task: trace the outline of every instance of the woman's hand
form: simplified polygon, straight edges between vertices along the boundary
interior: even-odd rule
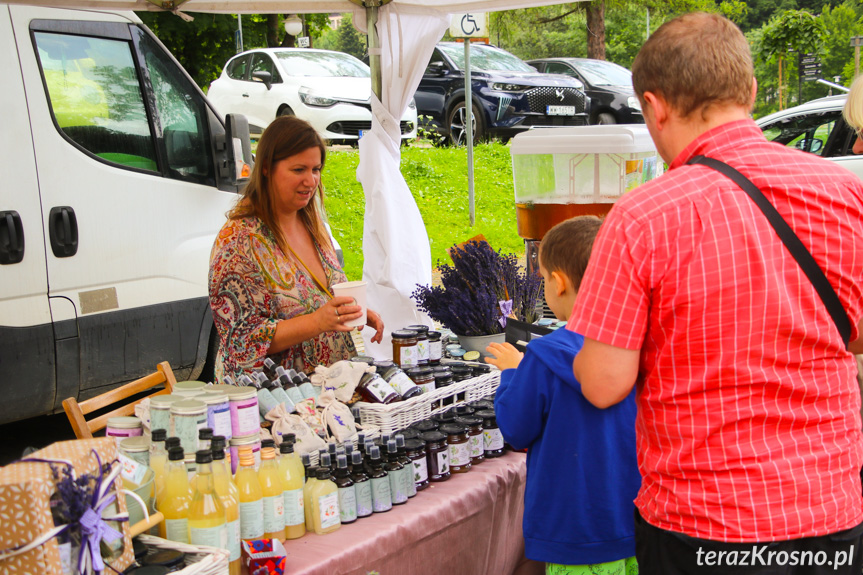
[[[492,343],[487,346],[486,351],[490,356],[485,358],[486,363],[492,364],[501,370],[515,368],[517,368],[524,354],[518,351],[515,347],[508,343]]]
[[[367,309],[367,325],[376,331],[375,335],[369,340],[373,343],[380,343],[382,340],[384,325],[383,321],[379,314],[370,309]]]
[[[362,307],[353,304],[355,298],[343,296],[334,297],[313,313],[320,333],[331,331],[340,332],[350,332],[353,328],[345,324],[361,317],[362,313]]]

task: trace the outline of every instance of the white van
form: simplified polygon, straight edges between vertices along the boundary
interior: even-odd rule
[[[0,106],[4,122],[0,137],[0,166],[4,182],[0,187],[0,424],[63,409],[60,402],[67,397],[86,398],[154,371],[158,362],[168,360],[179,380],[198,377],[207,362],[213,324],[207,297],[208,260],[213,240],[244,181],[239,167],[251,162],[247,125],[241,116],[222,120],[186,72],[134,14],[0,5]]]

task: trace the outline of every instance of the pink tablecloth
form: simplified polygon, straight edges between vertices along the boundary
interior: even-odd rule
[[[485,461],[466,474],[455,474],[446,482],[432,484],[405,504],[342,527],[336,532],[322,536],[311,533],[300,539],[286,542],[287,558],[287,573],[309,575],[367,574],[374,571],[381,575],[422,574],[494,575],[542,573],[544,564],[525,560],[522,530],[523,500],[526,472],[526,456],[522,453],[509,453],[502,457]]]

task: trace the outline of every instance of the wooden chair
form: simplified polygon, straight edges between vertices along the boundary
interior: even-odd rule
[[[70,423],[78,439],[92,438],[94,432],[104,429],[109,418],[134,415],[134,406],[145,398],[142,398],[117,408],[108,413],[87,421],[85,415],[119,402],[161,384],[165,385],[164,389],[150,395],[146,397],[172,393],[176,380],[168,361],[157,364],[157,371],[139,379],[100,395],[79,403],[75,398],[67,398],[62,403]]]

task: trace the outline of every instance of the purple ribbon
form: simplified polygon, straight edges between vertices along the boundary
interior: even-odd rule
[[[115,495],[103,502],[95,511],[91,507],[80,517],[79,524],[82,535],[82,556],[88,550],[92,566],[95,571],[103,571],[105,567],[100,550],[100,541],[104,539],[108,544],[124,536],[102,519],[101,514],[105,507],[114,501]],[[82,558],[78,559],[80,566]]]
[[[498,320],[502,327],[504,328],[506,327],[507,319],[512,313],[513,303],[511,299],[509,300],[503,300],[499,301],[499,306],[502,316]]]

